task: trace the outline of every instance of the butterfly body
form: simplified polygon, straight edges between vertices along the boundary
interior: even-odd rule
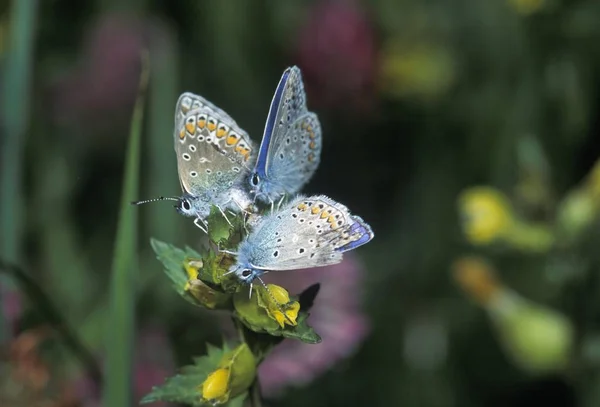
[[[281,209],[263,217],[256,224],[254,229],[238,246],[236,263],[231,267],[230,272],[234,273],[243,281],[249,283],[266,272],[302,269],[330,265],[341,262],[344,252],[354,249],[370,241],[374,236],[370,226],[359,217],[351,214],[345,206],[325,196],[302,197],[300,196],[284,205]]]
[[[285,70],[276,89],[269,111],[262,140],[255,167],[248,179],[251,193],[259,200],[265,203],[274,203],[284,196],[296,194],[311,178],[319,164],[322,143],[321,138],[321,127],[317,115],[307,110],[305,93],[300,70],[296,67],[292,67]]]

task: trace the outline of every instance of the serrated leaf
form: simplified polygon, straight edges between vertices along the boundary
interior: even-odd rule
[[[229,300],[229,295],[222,293],[199,280],[197,278],[204,281],[208,274],[205,267],[200,267],[194,276],[191,270],[192,266],[190,260],[195,259],[199,263],[206,263],[199,259],[211,258],[209,253],[202,256],[193,249],[186,247],[185,251],[169,244],[159,241],[155,239],[151,239],[151,245],[158,258],[163,264],[165,272],[172,282],[174,288],[177,293],[189,302],[194,305],[212,309],[226,307]]]
[[[231,369],[236,368],[231,364],[236,362],[234,358],[241,352],[238,350],[246,345],[242,344],[232,351],[225,343],[222,350],[208,344],[207,355],[200,357],[194,358],[194,364],[183,367],[177,375],[167,379],[163,385],[154,387],[151,392],[144,397],[139,404],[144,404],[161,401],[168,402],[184,403],[193,406],[211,406],[213,405],[202,401],[202,385],[212,372],[224,366]],[[236,396],[223,405],[229,407],[241,407],[247,395],[246,390],[241,394]],[[247,346],[245,351],[240,353],[248,353]],[[257,368],[254,363],[253,369]]]
[[[175,289],[180,295],[184,296],[184,289],[189,278],[183,267],[185,259],[195,254],[197,258],[201,258],[200,254],[195,253],[190,249],[189,248],[185,251],[171,245],[152,238],[151,241],[151,245],[159,261],[164,265],[165,272],[172,282]]]

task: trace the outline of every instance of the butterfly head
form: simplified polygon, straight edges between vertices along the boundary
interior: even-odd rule
[[[285,187],[276,182],[266,178],[266,175],[262,175],[256,171],[251,173],[248,180],[250,193],[256,198],[254,199],[266,203],[276,203],[286,192]]]
[[[210,212],[210,205],[203,201],[198,198],[188,194],[184,194],[184,195],[178,198],[175,207],[178,213],[184,216],[193,217],[197,217],[204,218],[208,216]]]

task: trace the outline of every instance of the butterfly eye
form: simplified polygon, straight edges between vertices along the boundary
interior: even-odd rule
[[[249,277],[252,274],[252,270],[250,269],[245,269],[241,272],[241,276],[245,278]]]
[[[187,200],[183,200],[182,203],[182,208],[187,211],[191,209],[191,205],[190,204]]]
[[[256,173],[254,173],[251,179],[251,182],[253,186],[257,186],[258,185],[260,180],[258,174]]]

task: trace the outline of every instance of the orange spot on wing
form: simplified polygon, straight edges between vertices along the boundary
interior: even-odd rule
[[[191,134],[194,134],[195,132],[196,127],[195,123],[186,123],[185,127],[187,131]]]
[[[312,141],[311,143],[310,141],[309,148],[311,149],[315,149],[317,145],[316,142]]]
[[[216,127],[217,127],[216,122],[212,121],[209,121],[207,126],[209,131],[214,131]]]
[[[310,131],[309,134],[309,138],[311,139],[315,139],[316,137],[316,135],[314,131]]]
[[[298,209],[302,211],[305,211],[307,209],[307,205],[303,203],[302,203],[298,205],[297,208]]]
[[[198,120],[198,127],[203,130],[206,125],[206,119],[203,118]]]
[[[231,134],[227,137],[226,142],[226,144],[230,146],[234,145],[238,140],[239,138],[239,136],[235,134]]]
[[[320,209],[319,208],[315,206],[315,207],[312,208],[311,211],[312,214],[316,214],[320,212]]]
[[[182,128],[179,133],[179,137],[182,141],[185,137],[185,129]]]
[[[326,209],[325,211],[324,209],[320,216],[320,218],[324,219],[328,217],[330,215],[331,211],[330,209]]]
[[[227,131],[224,127],[220,127],[217,132],[216,135],[217,138],[221,138],[225,136],[227,132]]]
[[[307,158],[309,162],[312,162],[314,159],[314,155],[315,154],[311,153],[307,156],[309,157]]]

